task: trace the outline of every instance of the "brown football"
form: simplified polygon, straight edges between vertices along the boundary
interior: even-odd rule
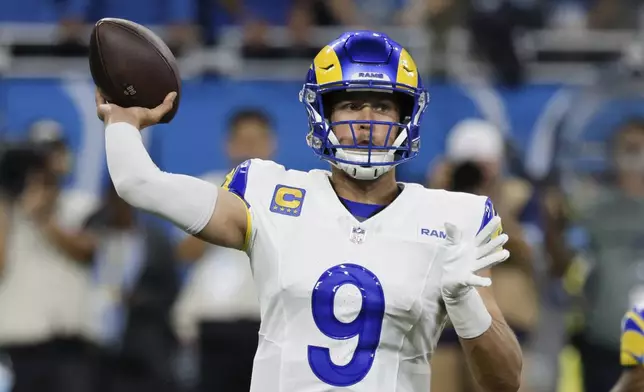
[[[172,110],[163,117],[161,123],[168,123],[174,118],[179,106],[181,81],[174,55],[164,42],[154,33],[146,27],[124,19],[105,18],[98,21],[94,27],[91,35],[89,60],[91,74],[95,84],[108,102],[124,107],[137,107],[153,108],[161,104],[168,93],[174,91],[178,94]]]

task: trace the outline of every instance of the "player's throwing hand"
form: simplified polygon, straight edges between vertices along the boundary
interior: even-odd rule
[[[169,112],[172,108],[177,95],[176,91],[168,94],[160,105],[152,109],[137,107],[124,108],[117,105],[108,103],[103,97],[98,90],[96,90],[95,97],[98,117],[107,125],[122,122],[130,124],[141,130],[145,128],[159,123],[165,114]]]
[[[445,224],[447,239],[446,259],[444,260],[442,281],[441,282],[442,295],[444,299],[453,300],[463,296],[474,287],[488,287],[491,283],[490,278],[478,276],[476,272],[489,268],[506,260],[509,256],[509,252],[501,247],[507,242],[508,238],[507,234],[493,235],[498,232],[501,226],[501,217],[495,216],[476,236],[473,240],[463,240],[463,235],[460,229],[450,223]]]

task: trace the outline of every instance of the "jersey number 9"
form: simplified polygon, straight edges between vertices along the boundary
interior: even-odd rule
[[[360,382],[369,372],[373,363],[379,343],[385,308],[385,297],[379,280],[372,272],[361,266],[353,264],[342,264],[333,267],[324,272],[318,280],[313,290],[312,299],[312,311],[314,320],[318,329],[328,337],[337,340],[346,340],[358,336],[358,343],[352,358],[345,366],[333,364],[328,347],[308,346],[308,359],[311,369],[318,378],[328,384],[339,387],[346,387]],[[360,291],[362,299],[362,306],[357,316],[353,321],[346,323],[339,321],[334,314],[334,303],[335,295],[339,288],[347,283],[353,285]]]

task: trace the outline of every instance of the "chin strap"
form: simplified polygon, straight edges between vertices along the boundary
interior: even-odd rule
[[[378,178],[393,168],[393,165],[384,166],[380,166],[362,167],[357,165],[342,163],[330,162],[335,166],[347,173],[349,176],[358,180],[374,180]]]

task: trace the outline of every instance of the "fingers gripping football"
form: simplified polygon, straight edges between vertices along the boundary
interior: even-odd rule
[[[107,102],[98,89],[96,89],[95,98],[97,111],[97,115],[106,125],[119,122],[125,122],[131,124],[140,130],[160,122],[164,116],[172,110],[177,94],[176,92],[172,92],[167,95],[162,103],[156,107],[151,109],[140,107],[135,107],[125,108]]]

